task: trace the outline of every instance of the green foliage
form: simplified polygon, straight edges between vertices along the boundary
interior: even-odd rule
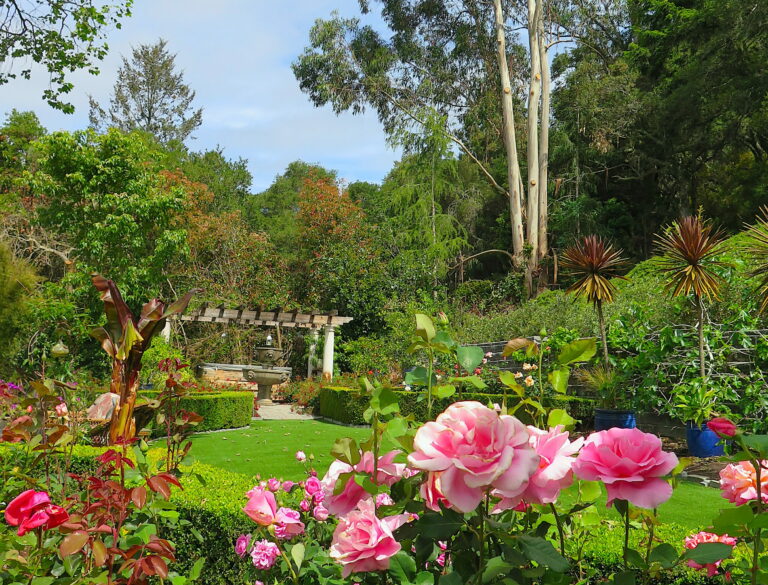
[[[104,40],[105,32],[112,24],[119,28],[121,19],[130,15],[132,0],[123,0],[116,2],[106,2],[90,0],[47,0],[40,2],[13,2],[6,4],[7,11],[0,26],[0,62],[10,63],[17,59],[30,59],[47,70],[50,76],[50,85],[43,92],[43,98],[53,107],[70,114],[75,110],[72,105],[62,100],[62,95],[71,92],[73,85],[67,78],[68,73],[84,68],[91,74],[99,73],[95,61],[102,60],[107,53],[107,46]],[[19,71],[12,67],[6,67],[0,74],[0,87],[19,76],[29,80],[33,69],[27,61]]]
[[[97,135],[91,131],[70,133],[55,133],[39,141],[36,147],[40,153],[39,170],[29,175],[29,182],[39,202],[35,220],[41,227],[64,235],[72,247],[80,270],[86,272],[97,271],[118,280],[118,284],[137,297],[128,297],[129,301],[143,302],[144,298],[157,294],[164,283],[167,267],[183,260],[188,253],[186,232],[175,219],[184,210],[186,191],[175,177],[163,173],[159,164],[160,153],[156,146],[136,134],[125,135],[114,129],[103,135]]]
[[[90,121],[93,128],[98,129],[103,126],[116,128],[127,133],[135,131],[146,132],[162,144],[183,143],[202,122],[202,108],[189,112],[196,93],[183,82],[183,74],[175,71],[175,56],[166,50],[167,41],[161,39],[152,45],[142,44],[133,48],[131,61],[124,57],[121,66],[118,70],[109,109],[106,113],[94,99],[90,98]]]
[[[10,248],[0,239],[0,355],[9,356],[19,350],[22,340],[20,333],[23,329],[25,323],[30,317],[30,302],[36,294],[35,290],[38,279],[33,269],[25,262],[14,257]],[[10,360],[2,359],[0,363],[0,376],[9,375],[11,366]]]
[[[203,417],[203,421],[194,428],[199,432],[224,429],[245,427],[249,425],[252,417],[254,394],[250,392],[226,392],[208,394],[189,393],[180,399],[180,409],[194,412]],[[148,399],[156,399],[160,392],[147,390],[138,394]],[[161,437],[165,432],[165,427],[155,426],[152,431],[152,437]]]
[[[363,414],[368,406],[368,401],[370,397],[352,389],[333,386],[322,387],[319,394],[320,398],[319,414],[331,420],[354,425],[365,425],[366,421]],[[426,400],[416,392],[395,390],[394,392],[398,398],[400,406],[400,413],[405,417],[413,415],[415,421],[428,421]],[[587,420],[594,407],[594,400],[570,397],[554,397],[551,402],[552,407],[567,409],[575,419]],[[499,394],[487,394],[472,392],[458,392],[448,398],[434,398],[433,409],[435,413],[441,412],[452,403],[461,400],[476,400],[488,406],[501,401]],[[513,407],[514,401],[508,398],[508,405]],[[524,420],[526,416],[521,412],[517,414]]]

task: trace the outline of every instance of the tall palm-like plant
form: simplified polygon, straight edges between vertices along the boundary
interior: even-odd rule
[[[657,246],[661,254],[660,267],[666,278],[666,286],[673,296],[689,295],[693,294],[698,311],[698,328],[700,373],[701,377],[705,378],[704,325],[704,300],[718,299],[719,291],[722,281],[713,269],[724,264],[716,260],[717,255],[722,252],[723,232],[713,227],[710,222],[698,216],[688,216],[672,223],[662,234],[657,235]]]
[[[625,262],[621,255],[622,251],[605,242],[600,236],[590,235],[564,251],[562,264],[564,269],[577,277],[577,281],[568,288],[567,292],[583,297],[592,302],[597,314],[603,350],[604,367],[609,368],[608,349],[605,322],[603,311],[603,304],[612,302],[616,289],[610,278],[618,276],[615,271]]]
[[[747,249],[754,261],[755,268],[751,271],[750,276],[758,278],[758,293],[761,299],[759,312],[763,312],[768,306],[768,206],[763,206],[760,210],[761,214],[754,225],[747,227],[748,234],[750,239]]]
[[[154,336],[162,331],[169,316],[183,313],[192,297],[200,289],[194,289],[172,304],[168,305],[158,299],[152,299],[144,305],[138,318],[133,315],[122,297],[118,288],[112,280],[108,280],[97,274],[92,274],[92,282],[101,295],[107,319],[107,325],[93,330],[90,334],[96,338],[113,361],[110,388],[110,392],[119,395],[119,402],[113,411],[109,429],[109,443],[114,444],[132,439],[135,435],[133,416],[139,382],[142,356],[150,346]]]

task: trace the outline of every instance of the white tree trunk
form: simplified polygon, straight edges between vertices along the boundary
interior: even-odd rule
[[[541,95],[541,60],[540,47],[542,32],[539,22],[542,17],[542,0],[528,0],[528,26],[530,65],[530,79],[528,101],[528,114],[527,127],[528,149],[527,155],[528,173],[527,225],[528,229],[527,238],[530,249],[530,254],[526,279],[530,294],[532,291],[531,273],[538,267],[539,259],[539,221],[540,213],[539,190],[539,135],[538,131],[539,113],[539,103]]]
[[[505,20],[500,0],[494,0],[494,9],[497,38],[497,57],[502,91],[501,96],[503,120],[503,136],[505,148],[507,155],[507,168],[508,190],[512,235],[513,254],[519,267],[523,264],[524,234],[522,211],[522,182],[518,156],[514,118],[514,105],[507,56],[504,24]]]
[[[538,167],[539,183],[539,232],[538,243],[539,260],[545,257],[548,251],[548,172],[550,108],[551,80],[547,40],[543,28],[543,17],[540,22],[539,48],[541,72],[541,118],[539,130],[539,163]]]

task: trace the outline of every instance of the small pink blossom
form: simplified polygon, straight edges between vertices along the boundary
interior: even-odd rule
[[[68,415],[68,411],[67,406],[64,402],[61,402],[55,406],[55,411],[58,417],[65,417]]]
[[[322,504],[318,504],[313,510],[312,514],[315,519],[321,522],[323,522],[327,520],[329,516],[329,512]]]
[[[282,490],[287,493],[290,493],[293,488],[293,487],[297,485],[295,482],[289,480],[282,482]]]
[[[686,549],[693,549],[702,543],[722,543],[734,547],[737,543],[737,539],[726,534],[719,535],[702,531],[689,537],[685,538],[684,543]],[[717,561],[713,563],[702,565],[692,560],[688,560],[687,565],[695,569],[707,570],[707,577],[712,577],[717,574],[721,561]]]
[[[340,461],[333,461],[322,481],[322,487],[325,494],[324,504],[331,514],[338,515],[343,515],[354,509],[360,500],[368,497],[368,493],[351,477],[347,481],[342,492],[334,495],[336,482],[342,474],[354,472],[373,474],[373,454],[369,452],[363,452],[360,460],[354,467]],[[392,485],[404,477],[406,465],[394,463],[394,459],[400,452],[395,450],[387,453],[379,458],[375,482],[379,485]]]
[[[302,462],[306,461],[307,457],[305,453],[300,450],[296,452],[295,457],[298,462]]]
[[[306,481],[304,485],[305,491],[308,496],[313,496],[314,494],[323,490],[323,486],[320,481],[315,477],[310,476]]]
[[[393,516],[380,519],[376,516],[374,502],[369,499],[359,501],[358,508],[341,517],[334,532],[330,552],[332,558],[343,565],[342,577],[346,578],[354,572],[367,572],[387,570],[390,564],[390,558],[401,550],[401,545],[394,539],[393,532],[410,519],[405,515]]]
[[[738,506],[757,500],[757,480],[755,466],[747,460],[742,462],[729,464],[720,471],[720,484],[722,496],[729,501]],[[763,460],[761,464],[761,501],[768,503],[768,460]]]
[[[282,484],[281,483],[277,478],[270,478],[267,482],[267,486],[269,490],[273,492],[277,492],[280,488]]]
[[[300,502],[299,508],[304,512],[308,512],[311,506],[310,500],[304,499]]]
[[[275,518],[275,536],[280,539],[286,540],[304,533],[305,527],[301,521],[299,512],[290,508],[282,507],[277,511]]]
[[[280,553],[278,546],[274,543],[264,539],[255,542],[250,552],[253,564],[257,569],[268,570],[273,566]]]
[[[391,506],[395,504],[394,500],[391,498],[389,494],[384,493],[377,494],[376,499],[375,499],[377,507],[384,506]]]
[[[539,458],[529,443],[529,434],[525,426],[515,417],[502,415],[478,402],[457,402],[448,407],[434,422],[429,422],[420,427],[414,439],[414,452],[409,455],[409,461],[412,466],[430,472],[440,472],[440,490],[451,506],[464,513],[472,512],[481,502],[487,489],[495,489],[499,497],[510,498],[517,496],[524,491],[531,476],[537,469]]]
[[[246,494],[249,499],[243,510],[256,523],[263,526],[269,526],[274,522],[277,508],[276,501],[273,493],[264,489],[260,486],[255,487]]]
[[[245,535],[244,534],[239,536],[236,542],[235,547],[235,553],[242,558],[246,555],[250,546],[251,538],[251,534]]]
[[[574,473],[582,479],[590,481],[602,481],[606,486],[608,498],[607,505],[611,506],[614,499],[626,500],[641,508],[653,509],[669,499],[672,493],[672,485],[660,478],[671,472],[679,464],[676,454],[663,451],[661,441],[658,436],[635,429],[612,428],[608,430],[593,433],[588,437],[573,465]]]

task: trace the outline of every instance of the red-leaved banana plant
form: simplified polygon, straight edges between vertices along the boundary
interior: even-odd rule
[[[169,316],[181,314],[187,307],[191,299],[201,289],[193,289],[181,298],[169,305],[158,299],[152,299],[144,305],[138,318],[134,316],[122,298],[119,290],[115,283],[98,274],[92,274],[92,282],[101,295],[107,319],[107,325],[93,330],[90,334],[96,338],[113,361],[110,387],[110,391],[120,396],[119,402],[112,415],[109,431],[109,444],[121,443],[133,439],[136,433],[133,420],[133,413],[138,390],[142,356],[150,346],[154,336],[162,331]]]

